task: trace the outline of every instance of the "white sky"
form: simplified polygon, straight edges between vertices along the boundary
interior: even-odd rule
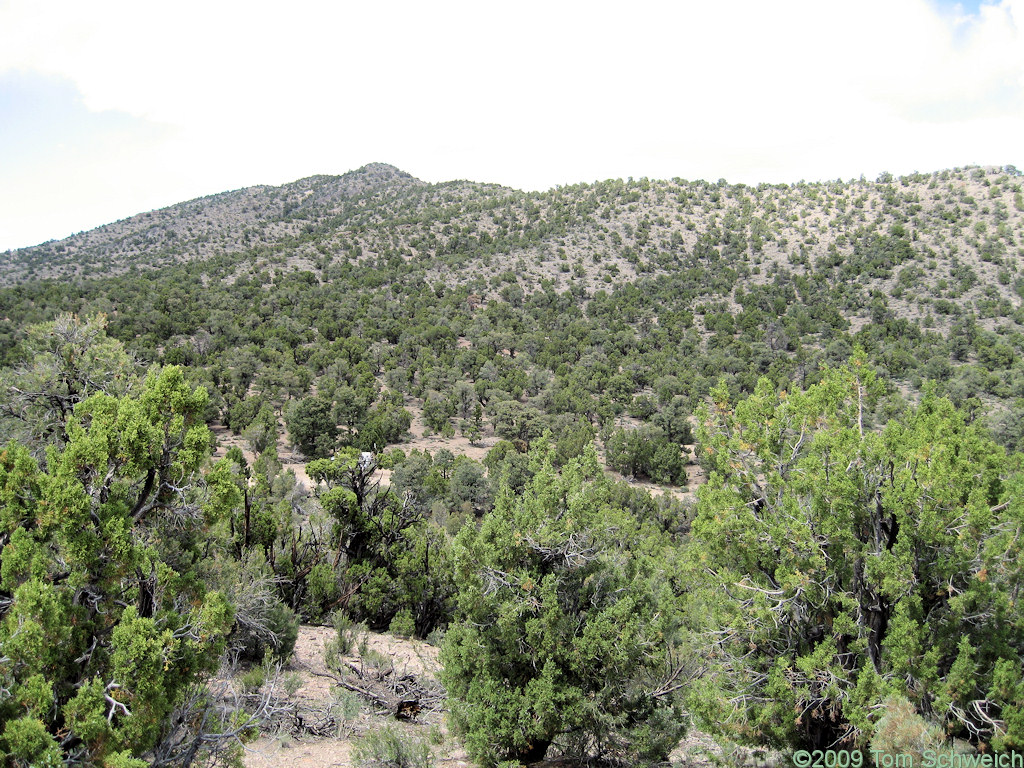
[[[1024,0],[702,0],[610,2],[306,0],[268,1],[0,0],[0,250],[56,239],[156,207],[252,184],[279,184],[317,173],[339,174],[373,161],[389,162],[428,182],[462,178],[532,189],[627,176],[762,182],[792,182],[929,171],[972,164],[1024,166]]]

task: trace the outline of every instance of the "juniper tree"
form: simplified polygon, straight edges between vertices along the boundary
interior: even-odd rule
[[[0,372],[0,427],[9,439],[14,436],[30,447],[37,458],[42,458],[45,445],[61,445],[66,440],[65,423],[76,405],[94,393],[122,395],[138,380],[136,364],[120,343],[105,334],[106,318],[99,314],[82,320],[72,314],[64,314],[50,322],[28,327],[19,349],[19,362],[13,367]]]
[[[603,474],[593,444],[557,473],[546,442],[533,452],[534,476],[520,494],[505,486],[492,513],[462,529],[453,546],[459,613],[446,635],[442,650],[443,680],[449,693],[452,721],[473,756],[487,766],[507,759],[540,760],[553,742],[565,751],[626,760],[632,765],[665,758],[685,730],[678,700],[689,672],[677,656],[678,618],[666,560],[668,546],[665,537],[614,503],[611,483]]]
[[[985,431],[945,400],[927,392],[919,404],[878,430],[869,429],[866,418],[880,386],[862,359],[825,374],[823,381],[804,391],[777,390],[765,379],[751,396],[733,405],[722,386],[712,393],[712,404],[701,410],[699,440],[710,476],[700,491],[691,549],[695,570],[707,584],[707,655],[712,669],[692,703],[709,725],[724,735],[754,743],[816,747],[865,746],[889,696],[907,697],[921,716],[942,722],[948,733],[1003,748],[1019,748],[1024,738],[1020,657],[1024,647],[1024,615],[1019,604],[1024,568],[1024,498],[1018,457],[1010,460]]]
[[[220,594],[206,590],[196,570],[207,527],[237,502],[237,490],[221,466],[203,480],[198,472],[209,452],[210,435],[201,418],[206,402],[205,391],[188,387],[179,368],[150,372],[137,398],[95,393],[78,403],[62,426],[64,445],[50,448],[42,471],[26,447],[13,442],[0,452],[0,726],[0,750],[10,765],[104,764],[123,768],[157,763],[187,765],[213,742],[192,737],[214,720],[201,684],[216,667],[232,622],[232,608]]]

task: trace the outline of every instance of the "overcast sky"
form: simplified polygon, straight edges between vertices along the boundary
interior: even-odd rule
[[[1024,165],[1024,0],[952,3],[935,0],[715,0],[663,2],[497,2],[278,1],[0,0],[0,250],[39,243],[182,200],[255,184],[279,184],[317,173],[339,174],[376,160],[390,163],[426,181],[468,179],[529,189],[631,176],[775,183],[898,174],[968,165]]]

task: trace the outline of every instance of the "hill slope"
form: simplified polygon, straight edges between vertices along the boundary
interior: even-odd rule
[[[279,187],[256,187],[207,197],[138,216],[60,241],[6,254],[0,270],[10,288],[0,294],[0,356],[9,357],[25,323],[45,321],[60,311],[106,312],[111,332],[147,359],[193,363],[205,369],[230,403],[218,366],[242,381],[261,382],[278,407],[312,390],[337,354],[323,347],[348,337],[359,349],[346,362],[366,361],[377,376],[398,369],[392,385],[417,397],[444,396],[459,377],[478,385],[481,404],[494,406],[486,391],[535,405],[544,413],[577,412],[600,424],[595,403],[606,401],[645,420],[677,394],[694,404],[723,373],[737,389],[748,390],[759,375],[804,382],[822,362],[842,362],[860,344],[887,377],[911,393],[926,379],[937,380],[959,403],[975,397],[1002,414],[1023,394],[1024,200],[1021,175],[1013,168],[972,168],[866,181],[750,186],[676,180],[615,180],[532,193],[465,181],[428,185],[389,165],[373,164],[341,176],[316,176]],[[588,397],[571,405],[560,401],[575,376]],[[229,359],[246,342],[257,346],[246,363]],[[282,358],[265,350],[270,337],[288,353]],[[586,361],[586,375],[561,366]]]
[[[1007,315],[1020,304],[1015,288],[1024,210],[1019,176],[1001,169],[969,169],[867,181],[749,187],[719,183],[671,181],[611,181],[528,194],[497,186],[462,182],[428,185],[386,164],[373,164],[339,177],[315,176],[280,187],[254,187],[198,199],[137,216],[59,241],[1,256],[0,271],[6,284],[34,279],[101,276],[232,254],[257,254],[273,263],[283,255],[293,265],[308,266],[355,252],[363,259],[396,255],[422,264],[425,279],[455,284],[513,269],[529,290],[548,278],[560,292],[577,283],[588,290],[715,262],[737,271],[744,285],[766,283],[779,268],[798,275],[817,271],[835,280],[857,284],[851,302],[860,305],[871,291],[882,291],[897,317],[946,314],[944,300],[972,307],[980,316]],[[844,306],[844,312],[852,321],[863,313]]]

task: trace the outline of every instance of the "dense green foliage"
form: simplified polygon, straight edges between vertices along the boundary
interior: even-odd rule
[[[390,491],[378,492],[374,478],[376,468],[370,455],[346,449],[330,459],[311,462],[308,466],[310,477],[329,488],[319,497],[323,507],[333,520],[332,538],[337,549],[332,570],[323,562],[324,585],[338,585],[336,594],[328,586],[321,587],[320,603],[325,611],[336,604],[329,599],[337,594],[345,594],[345,604],[353,615],[377,629],[387,628],[401,612],[410,614],[416,634],[422,637],[447,620],[450,613],[451,581],[447,564],[447,535],[409,493],[402,498]]]
[[[40,459],[45,445],[63,446],[67,440],[66,423],[77,405],[92,394],[124,395],[138,381],[136,366],[121,344],[105,335],[105,318],[99,315],[82,321],[65,314],[50,322],[27,328],[24,341],[18,352],[19,360],[15,367],[0,371],[0,420],[7,439],[16,438],[33,449]]]
[[[448,630],[442,652],[443,679],[452,699],[452,721],[473,756],[487,766],[505,759],[540,760],[553,741],[566,751],[628,761],[632,765],[665,759],[684,730],[675,682],[680,672],[675,646],[678,618],[665,568],[666,537],[615,503],[610,481],[602,474],[593,445],[557,473],[544,444],[532,454],[537,470],[522,496],[506,491],[480,525],[463,527],[453,547],[460,620]]]
[[[187,387],[179,368],[150,372],[137,399],[96,393],[77,404],[65,427],[66,444],[48,451],[45,471],[16,443],[0,452],[0,524],[2,528],[0,638],[2,680],[0,750],[16,765],[59,765],[68,760],[140,766],[127,756],[166,753],[177,737],[170,717],[190,688],[215,669],[232,623],[232,608],[220,594],[206,590],[195,569],[204,543],[199,531],[223,515],[235,499],[216,471],[199,485],[195,475],[209,449],[209,434],[201,419],[207,401],[204,391]]]
[[[723,388],[712,392],[712,405],[701,411],[700,443],[711,475],[700,491],[693,531],[694,559],[707,584],[712,666],[699,705],[705,720],[723,732],[757,743],[827,748],[836,745],[866,748],[880,704],[891,696],[906,696],[919,713],[940,723],[948,734],[992,743],[998,749],[1022,747],[1021,655],[1024,650],[1024,615],[1016,600],[1024,578],[1021,541],[1024,530],[1020,465],[946,400],[927,392],[919,404],[876,431],[866,423],[880,386],[860,357],[806,391],[780,391],[763,380],[753,395],[732,406]]]
[[[286,422],[291,439],[307,456],[321,458],[330,456],[335,448],[338,436],[337,422],[332,411],[332,402],[321,396],[312,396],[296,402],[290,410]]]

